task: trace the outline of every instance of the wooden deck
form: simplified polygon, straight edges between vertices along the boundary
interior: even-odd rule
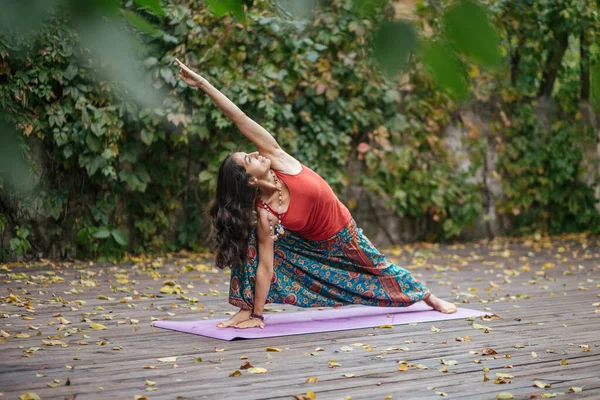
[[[150,322],[155,318],[181,319],[222,318],[234,309],[227,304],[228,276],[211,268],[209,259],[187,255],[121,265],[67,264],[40,263],[26,266],[13,264],[1,266],[0,317],[0,399],[16,399],[25,392],[34,392],[43,399],[133,399],[140,395],[152,399],[292,399],[294,395],[314,396],[318,399],[436,399],[444,396],[455,399],[495,399],[498,393],[509,392],[517,399],[551,397],[600,398],[600,238],[575,236],[564,239],[519,241],[499,240],[487,243],[446,246],[415,245],[390,253],[390,258],[414,272],[440,297],[455,300],[458,305],[498,314],[502,319],[475,322],[492,328],[488,333],[472,328],[470,321],[459,320],[395,326],[391,329],[365,329],[245,341],[229,342],[154,328]],[[165,281],[172,281],[187,293],[161,294]],[[264,374],[251,374],[239,367],[247,361],[268,371]],[[510,374],[509,383],[496,383],[496,373]],[[297,310],[275,304],[270,312],[292,312]],[[551,384],[550,388],[536,388],[535,380]],[[496,351],[497,355],[482,355],[486,346]],[[453,361],[444,373],[441,359]],[[176,362],[159,362],[163,357],[177,357]],[[93,323],[105,325],[103,330],[91,329]],[[405,359],[408,371],[397,369]],[[318,379],[317,383],[305,383],[310,376]],[[281,352],[266,351],[267,347],[280,348]],[[330,369],[330,359],[341,365]],[[342,346],[352,347],[353,351],[341,351]],[[443,331],[433,333],[432,324]],[[228,376],[239,369],[241,376]]]

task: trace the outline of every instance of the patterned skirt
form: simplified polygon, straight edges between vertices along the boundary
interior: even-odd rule
[[[408,306],[429,296],[429,290],[412,276],[410,272],[388,261],[385,256],[378,251],[351,219],[348,225],[331,238],[319,241],[308,240],[289,230],[274,243],[274,272],[266,303],[287,304],[300,307],[334,307],[355,304],[384,307],[389,306],[397,307]],[[256,231],[253,231],[249,240],[246,264],[242,267],[232,268],[229,296],[229,303],[242,309],[253,309],[254,284],[259,261]]]

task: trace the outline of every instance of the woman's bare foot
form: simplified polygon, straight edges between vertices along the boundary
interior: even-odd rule
[[[442,300],[435,296],[436,295],[431,294],[428,298],[424,300],[425,303],[432,307],[436,310],[442,313],[449,314],[456,313],[457,309],[455,305],[449,302]]]
[[[242,322],[248,320],[252,312],[252,310],[246,310],[240,309],[237,313],[228,320],[226,321],[222,321],[217,323],[217,327],[221,328],[225,328],[233,326]]]

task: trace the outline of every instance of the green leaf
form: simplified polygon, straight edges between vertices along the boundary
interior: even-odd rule
[[[597,61],[595,65],[591,69],[591,94],[592,102],[596,110],[600,110],[600,61]]]
[[[145,129],[142,129],[140,134],[140,138],[142,142],[143,143],[148,146],[149,146],[153,143],[154,139],[154,133]]]
[[[86,143],[89,149],[93,152],[99,152],[102,148],[100,140],[93,134],[89,133],[86,137]]]
[[[92,235],[96,238],[101,239],[105,239],[109,237],[111,233],[106,227],[101,227]]]
[[[130,25],[139,30],[146,33],[151,34],[155,33],[159,31],[155,26],[139,15],[129,10],[123,10],[123,15],[124,17]]]
[[[210,180],[211,178],[212,180],[212,174],[207,170],[203,170],[199,175],[199,182],[205,182]]]
[[[366,17],[370,16],[374,14],[378,11],[382,11],[382,10],[388,2],[388,0],[353,0],[354,12],[355,10],[356,14],[362,17]]]
[[[134,0],[136,4],[137,4],[142,7],[146,8],[150,10],[155,14],[160,16],[164,16],[165,14],[163,9],[159,1],[157,0]]]
[[[126,246],[128,242],[128,237],[126,233],[118,229],[114,229],[110,232],[112,236],[118,244],[122,246]]]
[[[449,47],[439,42],[428,42],[423,45],[422,56],[423,62],[430,71],[437,84],[443,88],[447,89],[454,98],[459,100],[465,98],[467,94],[466,79],[464,67]]]
[[[499,50],[499,39],[496,31],[490,21],[484,7],[472,0],[461,0],[454,5],[444,14],[443,21],[448,39],[462,52],[485,65],[496,66],[500,64],[502,60]]]
[[[63,77],[68,80],[72,80],[76,76],[78,72],[78,68],[77,65],[71,63],[63,73]]]
[[[245,19],[244,7],[241,0],[205,0],[208,7],[217,17],[221,17],[230,12],[240,21],[244,21]]]
[[[409,57],[417,49],[418,45],[417,37],[413,27],[410,23],[401,21],[389,22],[384,23],[376,34],[373,41],[373,56],[385,73],[390,74],[394,74],[408,66]]]

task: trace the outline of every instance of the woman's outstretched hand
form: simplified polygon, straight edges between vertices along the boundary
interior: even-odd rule
[[[187,84],[191,87],[200,87],[205,80],[205,79],[195,72],[193,71],[179,60],[176,58],[175,60],[179,67],[180,67],[179,78],[183,80]]]

